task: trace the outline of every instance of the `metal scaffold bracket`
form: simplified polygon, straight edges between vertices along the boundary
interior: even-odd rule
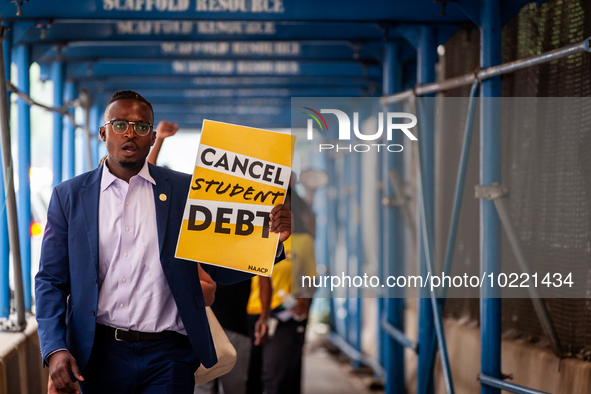
[[[405,183],[395,169],[393,169],[388,172],[390,182],[394,191],[395,196],[385,196],[382,200],[382,205],[387,206],[398,207],[400,210],[404,219],[413,235],[415,232],[415,224],[410,206],[410,198],[406,192],[405,194]]]
[[[28,2],[28,0],[11,0],[11,2],[16,4],[17,9],[16,16],[21,16],[22,14],[22,5],[26,2]]]
[[[480,199],[494,200],[503,197],[508,197],[509,193],[508,187],[497,182],[495,182],[487,186],[479,185],[475,185],[475,198]]]
[[[400,207],[405,205],[406,203],[406,199],[398,197],[399,196],[386,196],[382,198],[382,205],[388,207]]]

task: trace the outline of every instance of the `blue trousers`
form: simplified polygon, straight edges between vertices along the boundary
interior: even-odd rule
[[[179,394],[192,394],[194,389],[194,374],[200,363],[187,337],[182,335],[156,341],[147,341],[135,342],[117,341],[113,338],[97,333],[88,365],[82,373],[85,380],[79,382],[82,394],[125,394],[166,394],[170,393]]]

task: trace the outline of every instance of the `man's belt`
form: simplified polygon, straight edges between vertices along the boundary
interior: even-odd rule
[[[174,331],[164,331],[156,333],[152,333],[136,331],[121,327],[116,328],[99,324],[97,322],[97,332],[101,333],[118,341],[138,342],[143,341],[154,341],[166,339],[183,335]]]

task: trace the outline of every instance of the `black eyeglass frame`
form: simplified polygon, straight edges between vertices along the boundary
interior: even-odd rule
[[[114,120],[106,121],[104,125],[105,127],[110,124],[112,126],[113,132],[120,135],[125,134],[129,128],[129,125],[133,125],[133,129],[135,134],[141,137],[148,135],[153,129],[154,124],[149,122],[143,121],[137,121],[135,122],[129,121],[125,119],[112,119]],[[113,122],[123,122],[127,123],[127,128],[122,132],[121,133],[115,130],[113,126]],[[137,123],[138,124],[147,124],[149,125],[149,129],[147,133],[142,135],[143,134],[139,134],[136,128]]]

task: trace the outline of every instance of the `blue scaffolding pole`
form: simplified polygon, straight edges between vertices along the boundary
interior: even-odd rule
[[[344,193],[346,201],[346,209],[348,213],[346,216],[346,234],[347,250],[345,266],[345,275],[350,276],[355,274],[351,270],[351,259],[356,253],[356,239],[354,218],[352,213],[355,206],[353,190],[355,186],[354,165],[351,155],[344,154]],[[355,313],[356,305],[351,295],[353,289],[347,288],[347,298],[345,302],[347,312],[346,321],[346,341],[355,348],[356,330]]]
[[[30,188],[31,146],[30,107],[27,102],[20,98],[17,100],[18,118],[18,173],[19,183],[18,198],[19,202],[18,207],[18,212],[19,234],[21,254],[25,309],[30,312],[32,305],[31,280],[31,238],[30,234],[31,216],[30,205],[31,207]],[[18,71],[18,88],[23,92],[28,95],[30,94],[30,79],[29,75],[30,65],[30,47],[25,45],[20,45],[15,48],[15,60]]]
[[[425,256],[427,273],[433,275],[434,273],[434,250],[433,229],[431,226],[434,222],[431,207],[426,204],[428,197],[424,191],[429,189],[424,174],[427,172],[424,168],[425,162],[419,154],[418,162],[417,183],[419,189],[418,194],[418,205],[420,225],[420,234],[424,240],[422,244]],[[440,356],[446,390],[447,394],[454,394],[454,389],[449,362],[444,333],[440,306],[438,302],[435,290],[431,287],[430,294],[430,298],[434,321],[434,325]],[[423,102],[422,108],[418,109],[422,120],[426,119],[426,112],[425,107],[430,108]],[[432,372],[433,364],[430,357],[429,357],[428,364]],[[425,353],[431,355],[431,348]],[[427,387],[428,391],[433,388]]]
[[[4,182],[4,173],[0,170],[0,318],[4,318],[8,317],[10,310],[10,296],[9,273],[9,256],[10,252],[9,241],[7,215]],[[12,45],[12,35],[11,30],[5,30],[4,35],[3,52],[4,56],[6,79],[10,80]],[[10,29],[11,24],[5,24],[6,28]],[[10,98],[10,92],[7,97]]]
[[[76,174],[76,127],[71,118],[67,118],[65,124],[65,145],[66,179],[73,178]],[[66,81],[64,92],[66,102],[69,103],[76,99],[76,92],[77,90],[76,83],[72,81]],[[74,109],[69,104],[69,112],[74,118],[75,114]]]
[[[433,393],[432,381],[433,377],[433,370],[430,364],[430,350],[434,345],[434,328],[433,311],[428,286],[419,290],[420,297],[418,311],[418,360],[417,393],[422,394]],[[421,129],[419,148],[422,162],[423,176],[423,186],[424,205],[431,214],[427,219],[427,229],[432,230],[434,226],[434,165],[434,117],[432,100],[425,100],[423,122]],[[435,78],[436,45],[435,40],[435,28],[428,26],[421,26],[419,32],[417,54],[417,83],[422,84],[434,82]],[[419,236],[420,275],[425,281],[428,275],[427,258],[424,245],[428,241],[422,231]],[[434,239],[432,233],[429,239]]]
[[[452,212],[449,229],[444,264],[442,273],[451,273],[452,260],[459,219],[465,182],[473,128],[477,104],[476,99],[479,89],[478,81],[474,81],[471,90],[463,142],[454,196]],[[438,303],[439,315],[443,312],[446,300],[447,288],[443,286],[439,293]],[[433,347],[430,353],[430,363],[434,367],[437,348]]]
[[[63,115],[57,112],[53,112],[53,185],[54,187],[62,182],[63,166]],[[53,84],[53,106],[57,108],[63,107],[64,87],[64,63],[61,61],[56,61],[52,64],[51,73],[51,77]]]
[[[393,206],[389,204],[384,207],[382,244],[383,248],[384,275],[382,277],[404,274],[404,232],[400,212]],[[386,333],[382,333],[384,353],[383,363],[386,374],[386,380],[385,393],[390,394],[401,394],[405,392],[404,369],[404,348],[394,337]],[[399,45],[395,43],[388,43],[385,49],[383,87],[384,94],[391,94],[400,90],[401,84],[401,62],[399,58]],[[389,293],[381,306],[379,315],[380,321],[379,326],[382,327],[382,319],[400,332],[404,332],[404,300],[401,294],[393,294]],[[395,170],[402,174],[402,161],[400,155],[386,152],[382,156],[382,194],[385,199],[391,196],[393,191],[389,175],[391,170]],[[391,143],[398,143],[399,135],[396,135]],[[404,196],[395,196],[399,198]]]
[[[501,180],[501,144],[500,111],[501,83],[500,76],[482,81],[481,90],[480,135],[480,182],[484,187]],[[485,283],[481,290],[480,313],[481,335],[481,374],[496,379],[501,378],[501,303],[499,287],[491,287],[491,283]],[[480,204],[480,240],[481,274],[499,274],[501,266],[501,228],[500,221],[493,202],[482,198]],[[480,14],[481,44],[481,69],[499,65],[501,61],[501,29],[500,0],[483,0],[481,4]],[[497,387],[482,384],[481,389],[481,394],[500,394],[501,390]]]
[[[335,252],[339,249],[344,238],[345,242],[348,242],[348,225],[347,216],[348,202],[346,177],[345,176],[347,169],[345,158],[337,156],[334,160],[337,189],[336,206],[336,226],[333,231],[337,234],[335,248]],[[349,314],[347,293],[343,294],[345,297],[341,298],[342,291],[338,298],[333,299],[335,307],[335,323],[336,332],[346,341],[348,341],[348,324]],[[347,262],[348,254],[348,248],[346,248],[345,261],[339,260],[340,255],[335,256],[335,270],[333,275],[342,272],[348,274]],[[345,291],[349,292],[345,287]]]
[[[358,154],[350,153],[347,155],[354,155],[355,161],[355,176],[354,180],[355,182],[353,204],[355,204],[355,210],[351,211],[354,215],[355,234],[356,240],[355,256],[357,265],[355,275],[361,276],[364,261],[363,242],[362,219],[361,221],[363,207],[362,198],[362,181],[363,177],[362,168],[362,155]],[[362,299],[361,288],[355,287],[355,322],[354,348],[361,353],[362,319]],[[353,366],[361,366],[359,362],[355,362]]]
[[[95,138],[97,139],[97,155],[98,161],[96,164],[98,167],[98,162],[105,156],[109,154],[106,147],[106,143],[100,139],[100,134],[98,134],[98,130],[100,126],[104,124],[104,120],[103,117],[106,110],[106,105],[98,105],[97,124],[96,123],[97,130],[97,134]]]
[[[384,220],[382,199],[385,194],[384,189],[383,177],[384,169],[384,158],[387,153],[381,151],[377,153],[376,185],[382,185],[376,189],[377,223],[378,238],[377,253],[377,274],[379,278],[384,278],[386,262],[384,255],[384,250],[386,241],[384,238]],[[384,364],[384,347],[387,341],[386,335],[383,330],[381,323],[382,316],[384,309],[386,292],[376,294],[377,310],[376,355],[376,362],[383,366]],[[383,69],[383,74],[388,72],[384,60]],[[387,80],[385,74],[382,81]]]
[[[100,112],[99,105],[95,103],[90,109],[89,122],[91,155],[91,160],[92,166],[90,170],[94,169],[97,166],[100,159],[99,156],[99,142],[98,138],[99,130],[99,125],[102,124],[102,118]]]
[[[335,253],[330,252],[336,250],[337,238],[337,207],[338,199],[337,194],[338,186],[336,180],[336,167],[335,160],[330,158],[326,160],[326,167],[329,179],[326,195],[327,219],[327,235],[326,240],[327,244],[326,251],[326,262],[328,269],[327,275],[332,275],[336,272],[335,257]],[[336,327],[335,299],[333,294],[329,294],[330,315],[330,321],[331,327]]]
[[[88,91],[81,91],[79,97],[81,105],[84,112],[83,137],[81,140],[82,144],[81,149],[81,173],[93,170],[92,155],[92,144],[91,140],[92,136],[91,115],[91,106]]]

